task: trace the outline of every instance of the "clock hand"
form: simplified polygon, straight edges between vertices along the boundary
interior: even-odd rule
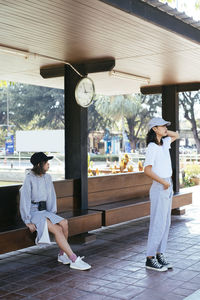
[[[85,84],[83,84],[84,89],[84,93],[87,93],[87,91],[85,87]]]

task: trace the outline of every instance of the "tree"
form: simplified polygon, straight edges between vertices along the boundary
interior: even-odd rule
[[[102,116],[96,109],[95,103],[97,99],[98,98],[95,98],[93,103],[89,106],[88,111],[88,133],[90,133],[92,131],[98,131],[103,130],[103,132],[106,128],[110,128],[111,124],[111,120],[108,118]]]
[[[8,86],[6,89],[5,87],[1,90],[0,97],[1,106],[0,107],[0,124],[6,124],[6,95],[8,92],[9,110],[9,123],[15,125],[17,129],[24,129],[27,125],[29,129],[40,128],[48,128],[59,129],[64,128],[64,91],[60,89],[55,89],[44,87],[16,83],[14,86]]]
[[[14,86],[9,88],[10,107],[10,111],[11,115],[10,120],[15,124],[18,129],[22,129],[24,126],[28,126],[29,123],[32,122],[32,128],[48,128],[59,129],[64,128],[64,91],[60,89],[55,89],[44,87],[30,85],[20,84],[15,84]],[[35,118],[38,122],[33,122]]]
[[[200,153],[200,139],[197,128],[197,119],[195,116],[195,109],[197,104],[200,104],[200,97],[199,92],[184,92],[179,94],[179,99],[180,103],[183,108],[184,112],[184,117],[189,121],[191,125],[191,129],[193,133],[194,138],[196,143],[197,148],[197,152]]]
[[[99,96],[96,102],[96,109],[99,113],[101,115],[105,117],[110,119],[113,123],[122,120],[122,131],[127,128],[128,136],[132,149],[136,149],[136,144],[144,128],[146,129],[147,123],[152,116],[156,113],[158,109],[161,105],[161,99],[160,95],[153,95],[141,96],[138,94],[136,95],[123,95],[108,97],[110,96]]]
[[[147,131],[147,124],[151,117],[152,118],[158,111],[159,107],[161,107],[161,96],[159,95],[141,95],[140,101],[140,105],[136,108],[138,108],[132,115],[132,116],[127,117],[127,121],[129,129],[129,138],[132,148],[134,149],[136,148],[136,144],[139,139],[139,135],[144,137]]]
[[[17,83],[13,85],[5,81],[8,84],[1,84],[1,80],[0,82],[0,127],[1,131],[0,134],[0,143],[4,145],[5,137],[8,133],[8,132],[14,134],[16,130],[32,130],[37,128],[50,129],[60,129],[64,128],[64,91],[60,89],[54,89],[50,88]],[[7,122],[7,112],[9,111],[9,129]],[[9,110],[7,108],[7,104],[9,104]]]

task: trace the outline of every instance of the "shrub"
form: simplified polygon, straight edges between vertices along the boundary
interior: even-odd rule
[[[196,178],[200,178],[200,165],[196,164],[191,164],[187,165],[184,171],[185,172],[185,176],[190,179],[190,178],[194,177]]]

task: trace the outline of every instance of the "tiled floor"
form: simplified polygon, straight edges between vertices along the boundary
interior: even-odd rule
[[[185,300],[199,300],[200,298],[200,290],[197,290],[197,291],[185,298]]]
[[[200,289],[200,188],[194,187],[194,202],[192,206],[186,207],[187,213],[183,216],[173,216],[168,246],[167,257],[174,265],[174,269],[170,271],[162,273],[146,270],[144,266],[149,219],[148,218],[95,231],[97,237],[96,241],[86,245],[72,245],[75,252],[79,255],[85,255],[86,261],[92,265],[92,269],[88,271],[79,271],[70,269],[69,267],[58,263],[56,259],[58,250],[56,245],[41,249],[35,247],[0,256],[0,300],[15,299],[24,299],[37,300],[41,299],[72,300],[97,300],[101,299],[110,300],[126,299],[143,300],[181,300],[192,294]],[[199,300],[200,298],[187,298],[187,300]]]

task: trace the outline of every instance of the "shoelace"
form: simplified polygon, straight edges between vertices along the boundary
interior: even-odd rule
[[[160,261],[164,264],[168,264],[168,263],[165,257],[163,256],[165,255],[160,254],[157,256]]]
[[[155,257],[153,260],[152,258],[152,262],[151,260],[153,266],[157,268],[161,268],[162,266],[157,260]]]

